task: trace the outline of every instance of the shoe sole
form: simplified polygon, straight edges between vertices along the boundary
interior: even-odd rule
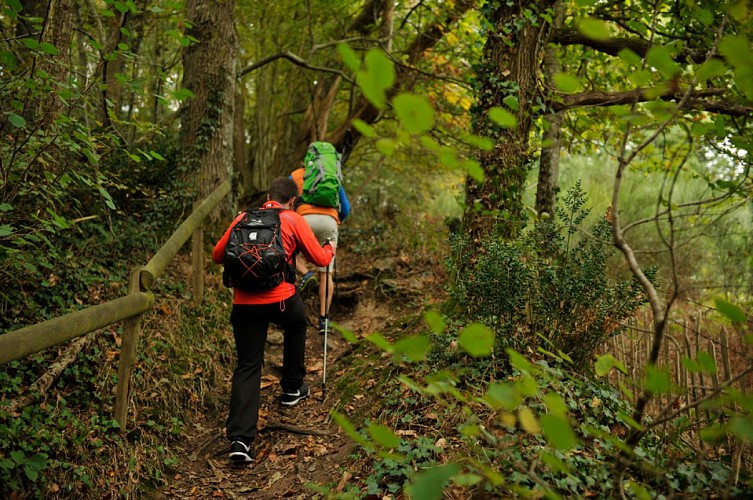
[[[302,400],[306,398],[310,394],[306,394],[301,396],[294,400],[290,401],[281,401],[281,404],[287,406],[293,406],[297,404]]]
[[[253,458],[247,454],[242,452],[234,452],[229,455],[230,460],[235,464],[242,464],[251,463],[253,460]]]

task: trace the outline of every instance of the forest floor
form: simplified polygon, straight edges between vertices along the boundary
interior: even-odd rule
[[[333,329],[327,336],[326,390],[321,386],[324,367],[324,339],[314,326],[318,307],[317,285],[311,282],[302,293],[309,315],[306,362],[311,395],[296,406],[287,408],[281,405],[279,379],[282,360],[282,334],[272,327],[268,339],[262,381],[262,402],[260,412],[259,434],[254,444],[257,455],[252,463],[242,466],[232,465],[228,458],[229,446],[224,434],[224,415],[209,415],[186,431],[188,437],[178,452],[180,459],[154,498],[312,498],[326,496],[317,494],[317,485],[338,493],[358,478],[356,447],[353,441],[331,418],[333,408],[346,415],[367,415],[379,410],[378,378],[389,360],[375,349],[358,349]],[[331,313],[332,321],[351,331],[359,338],[376,331],[401,327],[399,318],[409,313],[415,315],[429,295],[439,294],[434,273],[414,268],[407,257],[387,258],[382,261],[360,262],[338,255],[339,267],[348,269],[337,278],[336,294]],[[366,358],[373,375],[365,376],[362,362],[353,363],[354,358]],[[228,400],[229,385],[217,388],[220,400]],[[338,391],[339,382],[350,382],[351,391]]]

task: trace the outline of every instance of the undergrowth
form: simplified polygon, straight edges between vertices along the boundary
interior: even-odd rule
[[[205,413],[220,412],[225,403],[211,399],[215,389],[228,383],[232,361],[232,343],[227,332],[226,309],[217,306],[231,298],[221,286],[207,286],[204,305],[193,306],[187,285],[182,282],[190,266],[187,256],[178,256],[170,276],[162,277],[156,288],[157,307],[144,315],[137,364],[133,374],[127,426],[124,433],[112,419],[121,328],[114,327],[92,334],[92,343],[63,373],[46,395],[35,395],[28,405],[11,412],[11,403],[42,373],[57,349],[5,365],[0,373],[0,495],[8,498],[13,494],[31,498],[114,497],[139,496],[160,485],[178,459],[180,450],[177,446]]]

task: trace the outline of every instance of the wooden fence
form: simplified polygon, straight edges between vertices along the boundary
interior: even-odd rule
[[[753,347],[745,340],[746,326],[726,326],[718,320],[709,317],[703,312],[682,313],[678,309],[677,314],[685,314],[669,321],[658,365],[671,375],[672,391],[653,397],[649,413],[656,417],[687,407],[693,409],[686,415],[697,424],[710,421],[714,418],[713,412],[697,403],[716,393],[720,387],[727,387],[748,394],[753,390],[753,373],[751,373]],[[653,340],[653,323],[649,313],[638,315],[630,321],[625,332],[609,340],[602,351],[611,353],[626,366],[628,374],[613,371],[614,381],[627,387],[637,397]],[[699,434],[695,433],[699,450],[704,448]],[[696,430],[702,426],[696,425]]]
[[[121,321],[125,322],[119,358],[118,379],[114,416],[123,431],[126,427],[130,382],[135,361],[140,331],[142,314],[154,307],[155,299],[151,289],[155,281],[164,271],[187,240],[193,236],[192,252],[193,274],[193,299],[197,304],[203,301],[203,221],[230,191],[230,184],[226,181],[216,188],[210,195],[197,205],[194,211],[177,229],[145,266],[135,268],[130,277],[127,296],[120,298],[0,335],[0,365],[16,360]]]

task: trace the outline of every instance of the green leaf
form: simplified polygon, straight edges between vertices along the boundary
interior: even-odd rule
[[[746,441],[750,444],[753,443],[753,418],[749,415],[745,416],[737,416],[733,418],[729,425],[733,433],[739,438]]]
[[[357,443],[367,449],[371,448],[370,443],[358,432],[354,426],[346,416],[334,410],[331,415],[333,420]]]
[[[668,47],[660,46],[655,46],[650,48],[646,56],[646,60],[648,64],[656,69],[667,79],[672,78],[681,72],[680,66],[674,61],[671,53]]]
[[[486,392],[481,400],[487,404],[493,409],[503,409],[509,411],[513,411],[522,403],[523,399],[519,393],[514,388],[511,384],[500,382],[492,382],[488,387]]]
[[[14,229],[11,225],[10,225],[5,224],[0,226],[0,237],[4,237],[9,235],[13,233]]]
[[[608,26],[604,21],[593,18],[583,18],[576,20],[576,27],[586,36],[595,40],[608,40],[610,36]]]
[[[44,42],[40,43],[39,48],[43,53],[50,55],[55,55],[59,54],[59,50],[52,44],[48,42]]]
[[[545,405],[550,413],[550,414],[558,416],[565,418],[567,414],[567,405],[565,401],[562,396],[555,392],[548,392],[543,399]]]
[[[463,329],[460,334],[458,340],[458,345],[469,354],[475,357],[487,356],[491,354],[494,346],[494,335],[493,331],[484,325],[479,323],[472,323]]]
[[[642,64],[642,58],[632,50],[627,48],[619,50],[618,56],[624,61],[628,64],[639,68]]]
[[[337,50],[342,59],[344,64],[352,71],[355,72],[359,70],[360,66],[360,61],[354,50],[348,45],[343,43],[338,43]]]
[[[183,101],[187,99],[187,98],[191,98],[195,97],[195,94],[191,91],[185,88],[180,88],[175,91],[174,94],[175,99],[179,101]]]
[[[598,377],[602,377],[610,372],[613,366],[616,359],[613,355],[609,354],[597,356],[597,360],[595,364],[595,372]]]
[[[0,211],[5,212],[14,210],[13,209],[12,205],[6,203],[1,203],[0,206]]]
[[[466,159],[462,162],[468,175],[475,181],[479,183],[484,182],[485,174],[483,169],[478,161],[473,159]]]
[[[431,345],[428,337],[421,335],[414,335],[412,336],[402,338],[395,343],[393,347],[395,353],[399,353],[403,354],[411,361],[417,361],[425,359]]]
[[[26,120],[21,116],[14,113],[9,113],[8,118],[9,122],[14,126],[18,128],[23,128],[26,124]]]
[[[480,483],[483,479],[483,477],[475,474],[455,474],[451,479],[453,483],[457,485],[462,487],[466,487],[473,486]]]
[[[728,302],[722,299],[715,299],[714,301],[717,310],[731,321],[734,323],[744,323],[746,320],[746,315],[740,308],[735,305]]]
[[[697,356],[697,360],[702,370],[706,372],[714,375],[717,371],[715,359],[708,353],[704,351],[700,351]]]
[[[489,109],[489,117],[492,121],[501,126],[507,128],[513,128],[517,126],[517,118],[508,111],[503,108],[499,107],[493,107]]]
[[[517,97],[513,95],[509,95],[504,98],[502,102],[510,109],[515,111],[519,110],[519,102]]]
[[[578,443],[575,435],[570,425],[565,417],[549,414],[544,414],[539,419],[544,436],[549,444],[554,447],[561,450],[570,450],[576,447]]]
[[[366,68],[359,70],[356,76],[356,82],[361,89],[366,99],[379,109],[383,109],[386,105],[386,91],[394,85],[395,74],[394,67],[392,63],[380,49],[370,49],[365,55]]]
[[[526,406],[522,406],[518,411],[518,419],[520,423],[523,430],[530,434],[539,434],[541,430],[539,423],[535,415],[531,409]]]
[[[469,134],[461,138],[465,141],[471,145],[485,151],[491,151],[494,146],[494,141],[486,137],[477,136],[475,135]]]
[[[368,427],[368,431],[374,441],[385,448],[390,449],[397,449],[400,445],[400,440],[397,435],[394,434],[392,430],[385,426],[380,424],[370,424]]]
[[[164,161],[165,159],[162,155],[156,152],[157,151],[150,150],[149,152],[152,157],[159,160]]]
[[[556,86],[560,91],[567,93],[572,93],[576,92],[580,89],[581,85],[580,79],[572,75],[565,73],[556,73],[553,78]]]
[[[411,500],[436,500],[441,499],[445,487],[448,483],[450,479],[460,471],[460,466],[455,463],[451,463],[433,467],[424,470],[416,475],[412,482],[406,488],[406,492]]]
[[[354,127],[362,136],[366,137],[373,138],[377,136],[376,130],[370,125],[360,119],[355,119],[351,122]]]
[[[697,69],[697,77],[699,81],[704,82],[708,80],[722,75],[726,72],[727,68],[725,63],[718,59],[708,59]]]
[[[439,313],[435,311],[428,311],[424,313],[424,320],[434,333],[440,334],[445,331],[446,325],[443,316]]]
[[[719,45],[719,51],[731,65],[737,68],[742,67],[748,67],[753,64],[751,50],[745,37],[741,36],[726,36],[721,41]]]
[[[518,370],[524,373],[532,374],[537,372],[536,368],[523,356],[515,350],[508,348],[506,351],[509,357],[511,365]]]
[[[19,14],[23,9],[22,5],[19,0],[6,0],[7,5],[14,11]]]
[[[30,481],[35,482],[36,482],[39,476],[39,474],[37,470],[27,464],[28,465],[24,465],[24,471],[26,476]]]
[[[698,362],[697,362],[691,358],[687,357],[683,357],[682,362],[683,367],[692,373],[697,373],[701,372],[701,368]]]
[[[646,367],[645,388],[651,392],[659,394],[664,393],[669,393],[671,389],[670,375],[666,369],[661,369],[655,366],[650,365]]]
[[[377,140],[376,145],[377,150],[384,156],[392,156],[395,152],[397,147],[395,141],[391,139],[384,138]]]
[[[379,332],[374,332],[365,337],[365,340],[370,342],[380,349],[386,352],[393,352],[393,347],[391,343],[383,336]]]
[[[426,97],[413,94],[403,93],[396,96],[393,100],[393,105],[397,116],[405,130],[414,135],[420,134],[431,130],[434,124],[434,110]]]

